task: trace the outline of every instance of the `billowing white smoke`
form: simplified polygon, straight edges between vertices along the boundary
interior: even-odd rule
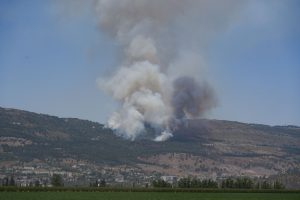
[[[167,131],[164,131],[161,133],[162,134],[154,138],[154,141],[159,142],[165,141],[171,137],[173,137],[173,134],[172,133]]]
[[[186,34],[198,30],[199,35],[190,34],[197,45],[197,38],[201,43],[209,37],[206,36],[219,28],[230,15],[234,1],[182,0],[98,0],[95,5],[96,13],[99,18],[99,24],[102,30],[107,32],[119,42],[124,54],[124,58],[117,71],[108,79],[100,78],[98,82],[100,87],[107,92],[116,100],[121,102],[121,107],[113,113],[108,121],[107,126],[115,130],[117,134],[132,140],[146,132],[146,125],[158,131],[153,141],[163,141],[172,137],[171,128],[172,123],[187,117],[197,117],[215,105],[215,99],[212,91],[206,82],[204,85],[198,70],[202,64],[178,59],[180,55],[186,53],[185,49],[191,38],[185,37],[177,33]],[[189,19],[194,20],[200,28],[198,28],[192,23],[188,26]]]
[[[168,129],[168,121],[171,115],[171,110],[167,102],[169,101],[167,95],[168,91],[166,91],[168,83],[168,79],[164,74],[160,72],[159,66],[151,63],[148,61],[138,61],[129,66],[122,66],[112,78],[101,84],[113,97],[113,98],[122,102],[122,106],[118,112],[113,113],[108,122],[108,126],[113,129],[118,130],[117,133],[129,139],[133,139],[145,130],[144,126],[145,122],[155,127],[163,128],[164,130]]]

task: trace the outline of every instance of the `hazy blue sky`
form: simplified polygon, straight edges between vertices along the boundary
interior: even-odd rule
[[[118,63],[119,52],[116,43],[97,27],[94,13],[87,7],[76,11],[76,6],[69,7],[57,1],[23,0],[0,0],[0,106],[15,108],[65,117],[76,117],[101,122],[105,122],[110,113],[116,108],[117,103],[97,88],[96,79],[108,75]],[[282,125],[289,124],[300,125],[300,11],[300,0],[274,0],[272,1],[249,1],[247,5],[243,7],[237,18],[225,29],[216,36],[206,49],[205,54],[209,79],[216,88],[219,104],[208,116],[213,118],[240,121],[244,122]]]

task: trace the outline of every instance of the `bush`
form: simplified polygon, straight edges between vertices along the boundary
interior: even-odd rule
[[[51,183],[53,187],[60,187],[64,186],[62,177],[58,174],[53,174],[53,176],[51,178]]]
[[[169,183],[161,179],[157,180],[152,181],[152,186],[156,188],[169,188],[173,186]]]

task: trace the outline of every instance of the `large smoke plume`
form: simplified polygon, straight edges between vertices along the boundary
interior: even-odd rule
[[[236,1],[177,0],[98,0],[95,4],[96,12],[101,30],[115,38],[123,52],[123,59],[115,73],[109,78],[100,78],[98,82],[100,87],[108,93],[121,104],[120,108],[112,114],[108,121],[107,126],[115,130],[117,134],[132,140],[146,132],[146,125],[157,131],[154,141],[163,141],[171,137],[174,123],[186,118],[194,118],[202,115],[209,109],[215,106],[215,97],[213,91],[201,71],[204,63],[192,58],[202,57],[193,52],[195,48],[206,44],[212,34],[227,22],[236,6]]]

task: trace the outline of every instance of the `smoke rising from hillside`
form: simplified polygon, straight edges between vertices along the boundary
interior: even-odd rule
[[[191,118],[197,117],[207,110],[215,106],[214,94],[210,86],[205,83],[200,84],[196,82],[194,78],[190,77],[179,77],[174,81],[173,90],[172,102],[173,112],[176,119],[181,119],[187,116]]]
[[[173,136],[171,130],[174,122],[187,118],[199,117],[216,105],[215,96],[211,87],[206,81],[200,69],[204,67],[202,62],[192,62],[188,59],[180,59],[193,52],[187,48],[191,43],[201,50],[201,45],[207,42],[212,34],[227,23],[236,7],[238,1],[229,1],[173,0],[98,0],[95,4],[96,12],[101,30],[111,35],[119,44],[123,52],[123,60],[116,72],[109,79],[102,78],[98,79],[99,86],[121,104],[120,108],[112,114],[106,125],[115,130],[117,134],[132,140],[146,133],[145,123],[157,130],[155,141],[163,141]]]

